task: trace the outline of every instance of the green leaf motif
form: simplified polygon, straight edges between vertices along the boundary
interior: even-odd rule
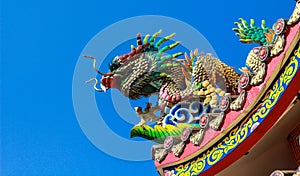
[[[131,138],[136,137],[141,137],[148,140],[151,140],[158,143],[163,143],[165,139],[169,136],[180,136],[182,131],[185,127],[189,127],[192,128],[197,127],[197,126],[190,124],[179,124],[176,126],[170,125],[168,124],[163,127],[159,125],[155,125],[153,129],[152,127],[147,125],[139,126],[135,126],[131,129],[130,136]]]
[[[261,27],[259,27],[255,26],[254,21],[252,18],[250,21],[250,26],[247,22],[247,21],[242,18],[239,18],[239,21],[241,22],[237,22],[233,23],[237,26],[237,28],[233,28],[233,31],[235,31],[237,36],[240,38],[240,42],[245,43],[259,43],[260,45],[264,45],[268,44],[267,37],[268,36],[269,38],[273,37],[272,34],[274,33],[270,32],[271,29],[267,27],[265,22],[263,19],[262,22]]]

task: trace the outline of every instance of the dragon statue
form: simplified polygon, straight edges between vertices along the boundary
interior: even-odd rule
[[[175,33],[165,37],[159,37],[162,31],[160,30],[152,35],[137,35],[137,46],[132,45],[129,53],[117,56],[114,58],[109,66],[109,72],[103,73],[98,70],[96,64],[96,59],[91,56],[83,56],[93,60],[93,67],[102,77],[100,84],[97,78],[93,78],[86,82],[95,81],[94,85],[94,89],[99,92],[105,92],[111,88],[118,89],[125,96],[133,100],[154,95],[158,95],[158,100],[156,104],[147,103],[146,108],[136,107],[135,109],[137,116],[141,118],[140,123],[133,127],[130,133],[131,137],[140,137],[160,143],[155,147],[155,158],[158,162],[162,161],[170,149],[176,156],[180,156],[184,148],[187,138],[195,145],[199,145],[207,129],[219,130],[227,111],[237,111],[242,109],[245,99],[246,90],[249,85],[258,85],[263,81],[266,67],[266,57],[278,54],[281,51],[284,44],[284,40],[280,34],[284,28],[284,21],[277,22],[273,29],[267,27],[264,20],[260,27],[256,26],[251,18],[249,25],[244,19],[239,19],[240,21],[235,23],[237,27],[233,29],[242,43],[257,43],[261,46],[253,48],[249,54],[246,61],[246,67],[242,67],[239,72],[232,67],[227,65],[211,54],[206,54],[195,49],[189,53],[178,52],[171,54],[166,54],[181,43],[177,41],[166,46],[162,45],[174,37]],[[147,122],[155,122],[150,124]]]

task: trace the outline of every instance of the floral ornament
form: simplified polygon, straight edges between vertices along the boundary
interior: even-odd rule
[[[279,19],[278,19],[276,23],[273,25],[273,29],[276,35],[278,35],[282,33],[284,31],[285,27],[285,20],[281,18]]]
[[[163,146],[165,148],[159,148],[155,150],[154,157],[157,162],[159,162],[163,161],[171,149],[174,143],[174,138],[172,136],[168,136],[165,140]]]
[[[172,136],[170,136],[166,138],[164,142],[164,148],[167,150],[171,149],[172,145],[173,147],[174,140]]]
[[[200,118],[199,122],[200,126],[200,127],[204,129],[207,125],[209,120],[209,117],[205,112]]]
[[[220,102],[219,105],[220,110],[224,112],[225,111],[229,108],[230,104],[230,98],[228,96],[224,96],[220,98]]]
[[[174,146],[172,149],[173,154],[178,157],[182,154],[186,145],[186,143],[188,140],[192,131],[191,128],[185,128],[182,130],[181,137],[181,142],[179,144],[175,145]]]
[[[239,87],[243,89],[246,89],[249,84],[250,80],[250,78],[249,74],[244,72],[245,73],[242,73],[239,79],[239,83],[238,81],[239,85]]]
[[[273,172],[272,172],[270,176],[284,176],[284,173],[278,170],[277,170]]]
[[[258,50],[257,54],[259,59],[259,60],[263,62],[267,59],[268,55],[269,52],[267,47],[266,46],[262,46],[257,48]],[[256,51],[255,48],[254,50]]]
[[[192,130],[189,128],[185,128],[182,130],[181,139],[182,141],[186,142],[188,139],[190,135]]]

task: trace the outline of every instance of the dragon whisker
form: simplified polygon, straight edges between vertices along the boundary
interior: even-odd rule
[[[95,81],[94,86],[93,86],[96,91],[101,92],[105,92],[106,90],[101,89],[97,88],[98,80],[95,78],[91,78],[90,80],[86,81],[87,84],[93,81]]]
[[[93,60],[93,67],[96,72],[102,75],[103,75],[105,74],[101,72],[97,69],[96,64],[96,59],[94,57],[90,56],[84,56],[82,57],[88,58]]]

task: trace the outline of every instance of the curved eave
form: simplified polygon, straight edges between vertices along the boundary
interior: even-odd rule
[[[294,51],[299,49],[300,24],[299,23],[288,29],[287,39],[287,43],[283,52],[278,57],[279,61],[276,63],[268,63],[267,82],[260,86],[258,95],[254,99],[250,101],[246,107],[231,124],[230,124],[213,139],[199,149],[188,156],[183,157],[172,163],[173,162],[158,164],[156,164],[157,169],[162,176],[167,171],[173,171],[177,175],[188,172],[196,174],[213,175],[219,172],[241,157],[253,147],[275,123],[283,113],[300,89],[300,71],[299,73],[300,56],[295,54]],[[253,128],[254,123],[259,123],[257,128],[251,130],[251,126]],[[260,112],[262,108],[266,108],[266,112]],[[277,94],[272,97],[268,96],[272,93]],[[245,128],[243,124],[249,125],[249,128]],[[252,87],[249,91],[252,89],[258,89],[258,87]],[[287,79],[287,84],[285,84],[285,79]],[[272,103],[268,106],[268,101]],[[280,85],[283,88],[278,88]],[[188,150],[189,145],[187,145]]]

